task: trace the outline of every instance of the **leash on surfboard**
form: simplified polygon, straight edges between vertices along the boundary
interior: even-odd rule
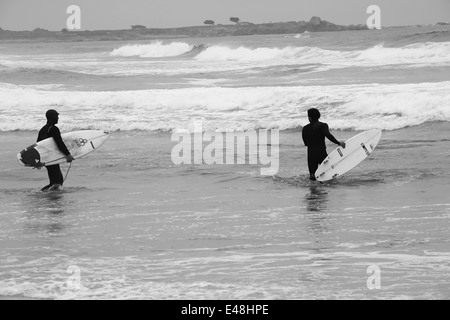
[[[66,173],[65,177],[63,181],[64,183],[66,180],[72,165],[72,162],[70,162],[69,167]]]
[[[65,182],[70,171],[72,164],[72,162],[70,162],[69,167],[64,178],[63,182]],[[36,166],[32,168],[35,169],[41,170],[44,165],[40,165],[42,166]]]

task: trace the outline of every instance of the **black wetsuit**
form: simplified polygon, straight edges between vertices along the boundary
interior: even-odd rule
[[[57,145],[61,152],[67,156],[71,154],[68,150],[61,137],[60,129],[53,124],[48,122],[39,132],[37,142],[41,141],[48,138],[52,137],[55,141]],[[59,164],[55,165],[46,166],[48,173],[50,184],[41,189],[46,190],[55,185],[62,185],[64,181],[63,175],[62,175]]]
[[[330,133],[328,125],[319,121],[315,121],[305,126],[302,131],[302,136],[304,143],[308,148],[308,166],[310,174],[310,177],[315,179],[314,174],[318,167],[327,156],[325,138],[326,137],[331,141],[336,144],[340,144],[338,140]]]

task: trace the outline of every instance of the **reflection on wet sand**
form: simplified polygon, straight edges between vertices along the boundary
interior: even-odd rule
[[[324,233],[327,229],[326,225],[327,217],[326,210],[327,212],[328,193],[323,187],[312,182],[309,187],[310,192],[306,194],[305,199],[306,206],[307,212],[307,216],[310,221],[310,228],[316,233]]]
[[[325,211],[327,208],[327,204],[328,200],[327,198],[328,192],[324,190],[324,188],[323,187],[316,184],[311,184],[309,187],[310,191],[311,192],[307,193],[305,199],[306,199],[307,209],[310,212],[318,212]]]
[[[64,191],[56,191],[42,192],[31,192],[24,198],[23,205],[25,206],[26,218],[24,226],[29,231],[35,233],[35,232],[39,233],[43,232],[52,235],[57,235],[68,229],[64,222],[66,202],[64,195]]]

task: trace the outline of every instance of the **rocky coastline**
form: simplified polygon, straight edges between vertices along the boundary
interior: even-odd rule
[[[160,38],[187,37],[211,37],[232,36],[255,35],[284,34],[297,34],[307,32],[322,32],[356,30],[367,30],[367,25],[355,25],[345,26],[339,25],[323,20],[318,17],[312,17],[309,22],[299,21],[255,24],[246,22],[240,22],[235,24],[225,25],[208,25],[172,28],[148,28],[144,26],[133,26],[129,29],[123,30],[71,30],[63,29],[60,31],[49,31],[41,28],[37,28],[32,31],[12,31],[0,29],[0,41],[28,40],[47,41],[107,41],[130,40],[140,40]]]

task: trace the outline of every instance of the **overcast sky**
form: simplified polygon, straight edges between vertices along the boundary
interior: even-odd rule
[[[68,6],[74,4],[81,8],[81,30],[116,29],[129,29],[130,25],[141,24],[151,28],[157,28],[202,25],[204,20],[210,19],[219,24],[230,24],[229,17],[238,17],[242,20],[255,23],[309,20],[313,16],[318,16],[333,23],[345,25],[354,24],[365,24],[369,14],[365,13],[368,6],[374,4],[381,8],[381,22],[383,27],[391,26],[425,24],[431,24],[450,21],[450,0],[32,0],[0,0],[0,27],[9,30],[32,30],[39,27],[51,30],[60,30],[66,26],[66,21],[69,16],[66,12]]]

